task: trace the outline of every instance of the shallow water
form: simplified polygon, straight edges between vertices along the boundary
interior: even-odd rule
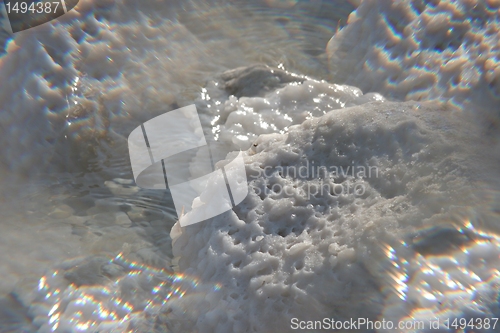
[[[105,1],[81,0],[78,8],[57,20],[6,39],[0,62],[0,183],[0,332],[96,331],[177,332],[193,331],[196,324],[230,325],[229,315],[241,331],[289,331],[265,307],[270,297],[273,311],[298,311],[307,321],[323,314],[345,318],[361,316],[399,320],[499,315],[496,297],[498,293],[498,171],[497,107],[488,102],[497,99],[491,84],[483,105],[474,110],[483,83],[471,90],[476,100],[469,100],[470,77],[465,77],[463,85],[439,95],[448,86],[445,79],[427,95],[421,92],[422,86],[404,78],[407,59],[388,56],[387,27],[376,25],[375,38],[366,29],[356,45],[356,27],[344,30],[339,44],[327,44],[355,8],[349,1],[306,0],[220,1]],[[235,149],[247,150],[247,174],[263,166],[300,166],[294,155],[332,165],[377,164],[383,177],[364,182],[369,191],[362,199],[352,195],[312,198],[295,193],[292,199],[272,191],[273,186],[291,181],[276,176],[252,180],[251,188],[262,187],[265,194],[251,195],[237,208],[206,223],[178,232],[169,234],[177,219],[170,191],[140,189],[134,182],[126,139],[134,128],[159,114],[196,103],[206,136],[215,134],[221,145],[220,159]],[[300,75],[282,86],[259,78],[233,91],[237,98],[224,91],[223,71],[256,64],[268,65]],[[357,105],[356,118],[345,112],[322,118],[329,126],[306,121],[331,111]],[[332,58],[342,80],[373,88],[367,91],[313,80],[341,83],[332,73]],[[386,97],[398,98],[435,100],[427,103],[388,104]],[[341,47],[353,45],[376,55],[364,63],[363,52],[351,54]],[[378,60],[403,83],[400,88],[387,73],[374,67]],[[307,135],[317,127],[322,135],[310,149]],[[238,260],[242,244],[261,249]],[[296,287],[280,293],[280,278]],[[434,22],[426,16],[421,22],[447,23],[439,14]],[[309,187],[315,180],[301,180],[297,184]],[[340,176],[332,185],[351,180]],[[392,2],[380,0],[382,11]],[[267,92],[249,89],[263,85]],[[428,77],[442,77],[438,69]],[[383,21],[392,26],[398,17]],[[265,98],[245,96],[250,91]],[[377,22],[367,19],[364,29]],[[256,273],[249,277],[240,272],[245,270]],[[292,132],[291,138],[276,135]],[[260,227],[263,233],[249,235]],[[378,86],[377,78],[388,79]],[[274,253],[281,255],[276,265]],[[210,255],[209,264],[201,258]],[[480,28],[485,24],[471,20]]]

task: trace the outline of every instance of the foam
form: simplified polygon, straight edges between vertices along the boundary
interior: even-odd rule
[[[500,93],[500,71],[498,53],[500,46],[500,36],[499,1],[415,1],[366,0],[349,16],[348,24],[332,37],[327,47],[331,71],[337,82],[353,85],[365,91],[376,91],[388,98],[404,100],[425,100],[436,99],[477,112],[490,119],[496,120]]]

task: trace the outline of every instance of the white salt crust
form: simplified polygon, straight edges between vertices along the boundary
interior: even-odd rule
[[[225,287],[207,298],[217,297],[218,301],[206,303],[206,314],[193,321],[189,329],[201,332],[275,332],[290,329],[290,319],[312,320],[333,317],[340,319],[359,318],[403,320],[412,311],[422,317],[445,304],[447,311],[442,317],[491,315],[495,307],[495,297],[471,298],[468,290],[475,287],[496,295],[498,257],[494,256],[483,262],[472,262],[479,250],[498,252],[498,242],[487,237],[483,245],[476,247],[473,238],[482,239],[479,232],[457,243],[455,238],[470,220],[474,225],[480,220],[491,228],[496,219],[487,209],[481,210],[478,195],[486,188],[475,172],[483,175],[494,172],[490,163],[495,159],[474,149],[481,140],[476,127],[463,128],[467,118],[437,105],[410,103],[374,103],[334,111],[290,128],[287,134],[272,134],[260,136],[246,153],[245,161],[250,193],[244,202],[231,211],[205,222],[181,229],[177,223],[172,230],[173,248],[180,271],[198,277],[206,283],[219,283]],[[306,160],[310,165],[365,168],[376,166],[378,175],[350,175],[332,177],[321,182],[317,177],[294,177],[290,170],[306,166]],[[464,251],[452,268],[445,260],[453,262],[454,249],[461,243]],[[352,192],[353,184],[363,185],[365,191],[360,195]],[[348,188],[351,183],[351,192],[331,193],[341,186]],[[420,274],[419,269],[434,267],[433,274]],[[463,303],[452,301],[453,295],[461,294]],[[209,190],[200,197],[210,200]],[[483,277],[479,280],[464,277],[475,275]],[[442,279],[446,274],[455,286]],[[171,321],[182,320],[172,314]],[[400,264],[400,269],[394,269],[394,263]],[[322,194],[318,189],[322,186],[326,189]],[[449,247],[439,245],[449,241]]]
[[[460,0],[456,1],[441,0],[431,1],[412,0],[408,1],[376,0],[366,0],[349,16],[348,24],[332,37],[327,47],[331,72],[336,81],[356,86],[365,91],[376,91],[388,98],[408,100],[422,100],[437,99],[475,111],[488,119],[497,119],[500,94],[500,19],[499,14],[500,2],[495,0],[481,1]]]

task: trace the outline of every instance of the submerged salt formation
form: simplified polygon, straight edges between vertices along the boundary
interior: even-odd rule
[[[492,172],[489,155],[474,151],[481,140],[477,127],[463,128],[466,117],[437,104],[403,103],[373,103],[334,111],[291,127],[286,134],[261,135],[246,153],[245,161],[250,193],[244,202],[231,211],[208,221],[181,229],[177,224],[172,230],[173,248],[180,271],[200,277],[202,281],[224,285],[217,295],[207,296],[206,310],[189,329],[204,332],[272,332],[289,329],[291,318],[310,320],[332,317],[339,319],[359,318],[403,320],[412,311],[420,316],[431,313],[445,303],[447,311],[442,317],[491,315],[492,298],[481,298],[481,306],[475,306],[477,299],[462,297],[464,304],[452,303],[449,298],[482,283],[489,292],[498,293],[494,267],[500,263],[496,256],[468,267],[480,249],[474,249],[475,239],[483,242],[483,248],[498,252],[498,242],[469,230],[462,238],[455,236],[472,227],[463,221],[470,219],[474,225],[480,220],[491,228],[495,221],[495,216],[474,208],[480,201],[478,194],[485,187],[475,172]],[[452,257],[458,245],[467,249],[455,264],[459,269],[447,265],[444,259],[440,268],[433,256]],[[436,271],[437,279],[419,272],[425,268]],[[463,279],[474,271],[485,280]],[[446,275],[451,282],[442,281],[440,273]],[[169,320],[182,320],[174,315]],[[427,294],[420,294],[423,285]]]
[[[38,283],[38,293],[32,301],[32,306],[29,314],[33,319],[34,325],[38,326],[37,332],[72,332],[76,331],[95,332],[124,332],[133,330],[137,332],[155,332],[155,319],[162,316],[166,309],[165,304],[175,299],[181,299],[187,292],[192,299],[198,293],[216,292],[222,287],[218,285],[204,285],[195,277],[174,273],[165,266],[158,268],[130,260],[127,254],[122,252],[113,258],[97,257],[90,259],[78,258],[60,265],[58,269],[42,277]],[[165,333],[176,326],[159,326],[157,331]],[[198,311],[193,309],[192,314]]]
[[[285,29],[277,29],[274,21],[263,19],[256,25],[253,17],[248,17],[235,6],[204,6],[196,1],[185,1],[161,5],[157,0],[146,1],[139,7],[132,1],[102,1],[86,0],[62,17],[41,26],[18,33],[14,39],[8,41],[5,54],[0,59],[0,77],[5,78],[0,84],[0,96],[2,115],[0,144],[3,158],[0,165],[19,174],[35,175],[46,167],[59,167],[67,171],[80,168],[99,153],[91,150],[98,146],[105,147],[106,142],[123,140],[115,132],[124,135],[130,126],[178,106],[191,104],[198,94],[199,85],[215,73],[257,61],[269,53],[269,47],[262,40],[272,41],[274,49],[286,54],[297,64],[306,68],[310,61],[289,37]],[[242,40],[240,31],[254,25],[254,31]],[[228,52],[227,40],[237,41]],[[16,126],[22,126],[28,130],[19,130]]]
[[[412,100],[422,100],[437,99],[478,111],[490,119],[496,119],[498,115],[498,104],[500,100],[500,60],[498,51],[500,46],[500,19],[499,15],[500,1],[419,1],[365,0],[349,17],[348,24],[331,39],[327,48],[332,73],[338,82],[354,85],[365,91],[377,91],[389,98]]]
[[[413,245],[401,244],[386,247],[385,251],[390,265],[388,279],[392,284],[386,292],[387,297],[382,317],[393,322],[407,323],[407,332],[432,332],[439,328],[445,332],[455,332],[457,327],[475,328],[480,332],[498,332],[498,324],[496,319],[500,314],[500,308],[498,302],[500,277],[499,270],[500,239],[498,233],[491,233],[474,227],[480,220],[464,217],[463,223],[455,226],[432,226],[421,231],[421,235],[417,236]],[[416,321],[421,325],[420,329],[414,328]],[[386,330],[380,330],[380,332],[397,332],[397,330]],[[408,253],[409,248],[414,250],[413,254]]]

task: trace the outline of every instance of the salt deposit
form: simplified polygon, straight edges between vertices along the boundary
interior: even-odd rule
[[[377,91],[389,98],[419,100],[439,99],[457,105],[480,112],[489,119],[497,120],[500,91],[500,70],[498,52],[500,45],[500,20],[499,13],[500,1],[418,1],[366,0],[350,16],[347,25],[332,38],[328,44],[328,52],[331,70],[338,82],[356,86],[365,91]]]
[[[471,211],[489,227],[495,224],[495,216],[488,216],[489,211],[473,210],[479,201],[476,191],[481,192],[486,186],[473,174],[491,161],[488,155],[474,153],[474,148],[481,140],[476,127],[465,129],[460,125],[468,118],[434,104],[378,102],[334,111],[290,128],[286,134],[261,135],[246,153],[246,166],[250,193],[246,200],[232,211],[201,224],[181,229],[176,224],[171,233],[180,271],[199,276],[204,281],[221,283],[224,287],[217,295],[222,300],[207,307],[207,314],[193,324],[192,330],[231,332],[274,332],[290,325],[290,319],[312,320],[333,316],[338,319],[358,318],[404,320],[404,314],[415,313],[418,318],[424,317],[441,304],[445,304],[447,310],[440,319],[464,315],[487,316],[493,313],[486,307],[495,307],[495,297],[483,298],[481,307],[472,297],[460,297],[462,304],[452,301],[452,296],[476,287],[497,295],[495,284],[499,259],[493,255],[487,262],[474,262],[475,253],[498,250],[496,239],[476,234],[479,246],[474,245],[474,230],[470,230],[462,243],[446,230],[467,230],[471,225],[464,226],[464,219],[471,218]],[[437,248],[431,232],[424,232],[428,227],[441,234],[438,243],[451,237],[450,246],[438,250],[441,259],[424,252]],[[453,259],[455,246],[470,246],[459,255]],[[356,173],[336,174],[335,170],[349,170],[356,167]],[[371,174],[367,173],[371,166],[377,170]],[[420,269],[428,269],[430,273],[419,273]]]
[[[285,134],[276,133],[259,136],[244,154],[250,195],[233,210],[205,222],[182,228],[176,225],[172,230],[174,261],[177,272],[158,269],[162,263],[140,264],[124,264],[117,258],[82,259],[62,265],[55,277],[48,275],[39,280],[42,286],[31,298],[31,314],[42,331],[52,329],[56,323],[69,329],[85,325],[101,332],[114,332],[126,329],[214,332],[272,332],[288,330],[292,319],[311,320],[334,317],[338,320],[361,317],[373,320],[406,321],[411,317],[428,323],[437,309],[444,309],[439,316],[441,320],[463,316],[479,318],[497,315],[496,299],[497,295],[499,237],[495,232],[494,198],[490,198],[491,207],[484,204],[485,176],[494,174],[495,157],[487,153],[494,149],[494,141],[485,143],[480,130],[474,125],[463,127],[468,118],[438,104],[428,103],[392,103],[379,101],[333,111],[291,126]],[[310,106],[324,92],[317,87],[333,87],[327,83],[311,82],[292,86],[305,91],[299,101]],[[260,97],[238,99],[254,106],[253,112],[259,114],[269,107]],[[167,302],[159,302],[157,291],[176,290],[175,283],[181,283],[181,293],[169,296]],[[135,191],[110,183],[113,194],[126,195]],[[135,291],[135,298],[128,298],[126,291],[132,285]],[[315,94],[307,93],[313,83],[317,85]],[[486,149],[478,152],[475,148],[480,141]],[[491,253],[482,261],[476,259],[483,253]],[[331,103],[327,97],[322,103]],[[200,197],[210,195],[209,190]]]
[[[499,247],[495,230],[494,197],[490,206],[480,202],[485,186],[483,177],[494,175],[495,157],[487,153],[494,150],[494,141],[484,142],[481,129],[472,124],[464,128],[467,116],[433,103],[392,103],[379,101],[333,111],[289,127],[287,133],[274,133],[258,136],[244,154],[250,195],[233,210],[205,222],[182,228],[176,225],[172,230],[174,262],[177,272],[156,270],[166,263],[149,259],[151,267],[143,264],[124,265],[107,258],[82,259],[62,265],[64,279],[47,275],[40,280],[42,287],[25,301],[31,303],[30,314],[42,331],[52,329],[56,323],[67,329],[86,325],[101,332],[113,332],[131,329],[213,332],[275,332],[290,327],[291,319],[320,320],[324,317],[383,319],[404,322],[409,314],[429,322],[429,314],[444,306],[440,319],[468,316],[476,318],[495,315],[498,256],[488,256],[484,262],[475,260],[482,253],[497,253]],[[261,101],[291,87],[296,89],[294,100],[310,109],[326,89],[343,88],[323,82],[306,81],[302,84],[290,84],[262,97],[242,98],[233,101],[252,105],[252,114],[265,114],[269,106]],[[194,288],[190,284],[165,302],[158,302],[156,291],[175,290],[175,282],[197,281]],[[138,190],[114,183],[107,184],[116,196],[132,195]],[[317,112],[324,111],[332,100],[329,95],[323,97]],[[127,298],[129,286],[134,286],[135,298]],[[250,124],[254,118],[241,115],[241,122]],[[474,149],[480,142],[485,150]],[[209,189],[201,197],[210,197]],[[475,229],[481,220],[482,229]]]
[[[43,169],[54,172],[2,207],[1,271],[3,275],[0,291],[12,293],[10,299],[0,299],[0,325],[7,316],[5,304],[28,323],[13,322],[10,331],[173,332],[289,332],[292,317],[301,320],[366,318],[372,320],[417,320],[498,317],[498,279],[500,232],[498,225],[498,149],[495,135],[478,126],[468,112],[455,112],[452,105],[468,105],[490,114],[498,89],[495,53],[497,14],[494,0],[477,5],[471,15],[468,1],[418,2],[350,1],[360,7],[328,46],[334,83],[320,81],[325,70],[290,39],[298,30],[293,21],[281,16],[277,22],[292,22],[280,30],[263,15],[254,34],[242,34],[246,25],[257,23],[230,6],[219,12],[219,7],[186,1],[178,8],[161,8],[156,1],[110,1],[81,1],[77,9],[60,19],[9,41],[7,54],[0,59],[2,135],[0,141],[4,163],[17,176]],[[211,124],[220,158],[235,150],[243,150],[250,194],[235,209],[204,222],[181,228],[178,222],[167,236],[173,221],[168,194],[140,189],[132,183],[123,137],[138,124],[170,109],[193,102],[205,80],[209,80],[197,103],[205,125]],[[215,77],[219,72],[256,62],[267,62],[280,68],[266,67],[242,80],[241,69]],[[300,8],[304,1],[264,1],[279,11]],[[438,100],[433,102],[388,102],[379,93],[362,93],[377,90],[390,98]],[[221,29],[221,16],[230,12],[232,29]],[[321,12],[320,1],[306,3]],[[289,74],[284,68],[301,70],[302,75]],[[212,198],[208,188],[199,200]],[[452,102],[445,106],[437,102],[448,99]],[[74,171],[83,164],[84,174]],[[425,333],[426,328],[406,332]]]

